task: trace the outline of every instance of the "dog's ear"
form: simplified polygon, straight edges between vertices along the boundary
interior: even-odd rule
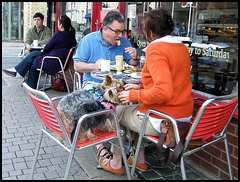
[[[104,87],[109,86],[112,84],[112,77],[110,75],[106,75],[106,78],[105,78],[103,86],[106,86]]]

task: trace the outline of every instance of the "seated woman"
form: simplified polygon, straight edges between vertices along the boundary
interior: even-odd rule
[[[34,51],[23,59],[20,63],[19,63],[13,68],[7,69],[3,69],[3,72],[10,76],[15,77],[17,73],[21,75],[23,78],[29,71],[28,77],[26,83],[31,87],[35,89],[36,89],[39,73],[40,72],[36,70],[41,68],[42,61],[45,56],[54,56],[59,57],[62,62],[63,65],[65,61],[69,51],[72,47],[76,46],[77,43],[75,37],[75,29],[72,27],[70,18],[66,15],[62,15],[58,20],[58,27],[59,31],[55,33],[49,42],[40,53],[40,51]],[[48,74],[50,75],[54,75],[61,70],[61,68],[58,60],[54,59],[45,59],[44,62],[43,71]]]
[[[121,127],[128,128],[136,133],[136,134],[140,132],[144,116],[147,110],[151,109],[165,113],[172,116],[178,121],[190,122],[193,110],[193,99],[191,95],[192,85],[190,77],[190,70],[191,62],[188,50],[184,44],[171,34],[174,29],[174,24],[170,13],[164,9],[159,9],[148,12],[144,18],[144,32],[146,40],[150,42],[146,50],[146,61],[142,71],[142,85],[130,84],[126,84],[124,87],[125,90],[120,93],[119,98],[122,104],[125,104],[129,102],[138,102],[142,104],[138,105],[133,105],[127,106],[121,105],[117,106],[116,111],[120,120]],[[113,159],[109,159],[102,157],[99,162],[102,168],[115,174],[120,175],[124,174],[124,170],[122,164],[122,159],[121,150],[115,146],[112,145]],[[160,136],[160,125],[163,119],[162,119],[155,115],[151,115],[148,119],[145,132],[146,135],[150,135],[158,137]],[[144,149],[141,149],[139,155],[136,168],[142,171],[148,170],[144,155]],[[133,163],[133,159],[129,159],[129,166],[131,167]],[[138,140],[134,139],[135,147]],[[121,117],[122,111],[123,112],[122,119]]]

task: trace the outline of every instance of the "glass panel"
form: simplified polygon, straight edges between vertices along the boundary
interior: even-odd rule
[[[238,80],[238,29],[238,2],[198,2],[198,12],[196,20],[196,33],[194,41],[189,48],[190,53],[192,62],[192,75],[193,88],[202,91],[216,95],[224,95],[232,93],[236,89]]]
[[[187,36],[187,32],[189,17],[189,6],[187,7],[182,6],[180,2],[174,2],[174,8],[173,17],[174,23],[176,27],[175,28],[176,30],[174,32],[175,35],[186,37]],[[170,12],[172,11],[171,9]]]
[[[9,27],[8,23],[9,7],[9,3],[7,2],[2,2],[2,40],[8,40],[8,29]]]
[[[18,22],[19,24],[18,18],[20,18],[18,9],[19,7],[19,2],[11,2],[11,7],[12,5],[11,10],[11,39],[18,39],[19,37],[19,35],[18,30],[19,32],[18,25],[19,27]]]
[[[77,42],[79,42],[83,36],[88,35],[86,34],[90,33],[91,17],[91,13],[92,3],[90,2],[66,2],[66,11],[65,9],[66,15],[70,18],[72,22],[72,26],[75,28],[76,32],[76,36]]]

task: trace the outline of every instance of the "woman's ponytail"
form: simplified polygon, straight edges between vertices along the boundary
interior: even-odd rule
[[[75,28],[71,25],[69,30],[74,38],[75,38],[75,32],[76,34]]]

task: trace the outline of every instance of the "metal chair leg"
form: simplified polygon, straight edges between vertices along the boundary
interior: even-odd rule
[[[34,172],[36,165],[36,163],[38,156],[41,144],[43,134],[42,129],[39,134],[38,142],[37,143],[37,147],[35,151],[35,154],[34,159],[32,165],[31,173],[30,178],[32,181],[34,173]]]
[[[73,77],[70,69],[68,69],[72,82],[73,82]]]
[[[223,137],[224,142],[225,146],[227,159],[229,171],[230,180],[233,180],[233,174],[232,170],[231,163],[230,155],[228,145],[227,137],[226,132]]]
[[[187,180],[186,175],[185,167],[184,162],[183,155],[181,158],[181,164],[180,165],[182,177],[183,180]]]
[[[69,175],[70,170],[72,163],[73,157],[75,152],[75,148],[74,151],[71,150],[69,155],[67,164],[64,177],[64,180],[67,180]]]
[[[131,180],[132,178],[130,173],[130,169],[128,163],[125,151],[123,144],[122,138],[118,137],[118,139],[120,147],[122,154],[123,160],[125,167],[126,172],[127,174],[128,180]]]
[[[39,90],[39,88],[41,77],[41,72],[40,70],[39,75],[37,85],[36,90]]]
[[[46,82],[48,75],[46,74],[43,85],[43,91],[45,91]]]
[[[69,94],[70,92],[70,91],[66,77],[64,72],[62,72],[65,82],[68,92]]]

